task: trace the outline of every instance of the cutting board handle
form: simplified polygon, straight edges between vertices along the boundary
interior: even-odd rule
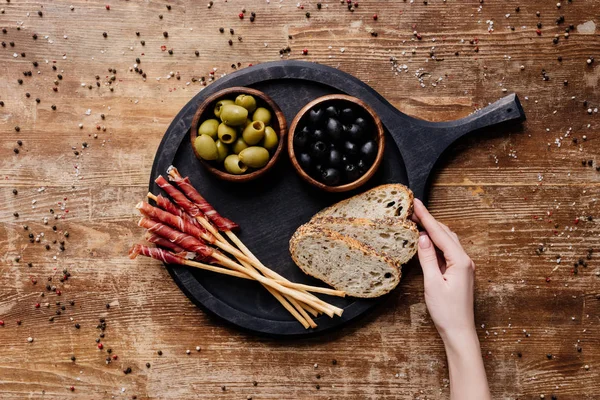
[[[412,120],[411,134],[407,136],[402,126],[392,129],[391,133],[399,147],[405,164],[410,187],[417,198],[426,201],[426,195],[427,181],[434,166],[443,152],[455,141],[468,133],[508,122],[520,122],[525,120],[524,112],[516,94],[511,94],[484,108],[464,118],[453,121],[438,123],[416,120]],[[412,149],[404,152],[403,149]]]

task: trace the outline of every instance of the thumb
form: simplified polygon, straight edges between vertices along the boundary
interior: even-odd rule
[[[418,242],[418,256],[423,272],[425,280],[428,281],[435,280],[442,277],[435,248],[429,236],[425,233],[421,232]]]

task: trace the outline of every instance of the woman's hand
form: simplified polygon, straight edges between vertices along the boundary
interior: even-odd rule
[[[424,228],[426,232],[421,232],[418,245],[418,257],[423,270],[424,277],[425,299],[429,312],[438,330],[443,338],[451,335],[474,330],[474,313],[473,309],[474,275],[475,265],[462,247],[456,234],[445,225],[437,221],[428,211],[420,200],[415,199],[413,219]]]
[[[428,310],[444,342],[448,360],[452,400],[487,400],[491,399],[479,343],[475,328],[474,317],[474,275],[475,265],[462,247],[456,234],[445,225],[439,222],[430,214],[421,201],[415,198],[413,219],[425,229],[419,238],[418,257],[422,267],[424,276],[425,299]]]

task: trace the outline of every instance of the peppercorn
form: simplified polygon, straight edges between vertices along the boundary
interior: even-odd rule
[[[171,10],[171,5],[166,4],[168,5],[166,5],[167,10]]]
[[[173,50],[171,49],[169,49],[168,52],[171,56],[173,54]]]
[[[553,355],[552,357],[552,354],[548,353],[550,354],[548,354],[545,356],[549,359],[552,359]]]
[[[322,4],[321,3],[317,3],[317,9],[321,10],[322,6]]]
[[[9,45],[12,47],[16,46],[14,45],[16,44],[12,41],[8,43],[10,44]]]
[[[107,32],[103,32],[103,34],[102,34],[104,38],[107,38]]]
[[[56,105],[52,104],[54,105],[51,105],[51,109],[53,110],[56,110],[57,106],[56,108]]]
[[[6,47],[6,42],[2,41],[4,42],[1,43],[2,47]]]
[[[140,36],[140,32],[138,30],[136,33],[136,36]]]
[[[13,150],[15,154],[19,154],[19,149],[18,148],[14,148]]]
[[[151,367],[151,365],[148,361],[148,363],[146,363],[146,367],[149,368]]]
[[[536,11],[536,16],[539,17],[541,16],[539,15],[541,15],[539,11]]]
[[[43,15],[43,12],[41,11],[39,11],[37,12],[40,17],[44,16]]]
[[[21,86],[23,84],[23,80],[22,79],[18,79],[18,82]]]
[[[306,12],[305,16],[307,17],[305,18],[310,18],[310,12]]]
[[[555,37],[554,39],[553,37],[553,42],[554,44],[558,44],[559,40],[559,38]]]
[[[13,213],[14,217],[18,217],[17,218],[19,217],[19,213],[17,212],[15,212]]]
[[[161,350],[158,350],[157,353],[159,356],[163,356],[161,355],[163,354]]]
[[[70,361],[74,361],[72,362],[76,361],[76,358],[73,354],[70,359],[72,360]]]
[[[145,46],[145,41],[143,40],[139,42],[142,44],[140,45]]]
[[[34,33],[32,36],[32,37],[35,41],[36,39],[37,41],[38,35]]]
[[[4,107],[4,102],[2,101],[0,101],[0,106]]]
[[[250,16],[250,22],[254,22],[255,18],[255,16]]]
[[[230,39],[229,38],[228,43],[230,46],[233,44],[233,41]]]
[[[542,28],[542,23],[540,22],[537,23],[537,28]]]
[[[332,360],[332,365],[337,365],[337,360],[335,359]]]
[[[62,80],[63,78],[64,77],[60,74],[57,75],[57,76],[59,80]]]
[[[318,384],[315,386],[318,391],[320,389],[320,385]],[[425,4],[427,4],[425,0],[424,3]]]
[[[232,36],[234,33],[234,29],[232,28],[231,27],[229,31]]]
[[[521,352],[517,352],[517,356],[520,358],[522,358],[522,353]]]
[[[195,50],[195,55],[198,56],[200,55],[198,54],[200,54],[198,50]]]
[[[163,35],[166,39],[168,37],[168,33],[169,32],[165,31],[164,30]]]
[[[52,68],[55,72],[57,69],[56,65],[53,65]]]
[[[35,100],[37,104],[38,102],[38,105],[41,101],[40,98],[36,98]]]
[[[162,20],[163,19],[163,15],[161,14],[160,13],[158,17],[160,17],[158,18]]]

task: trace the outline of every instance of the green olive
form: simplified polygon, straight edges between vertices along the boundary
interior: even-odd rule
[[[218,153],[216,144],[214,140],[210,136],[206,135],[201,135],[195,138],[194,147],[196,152],[202,159],[207,160],[216,160],[218,157]]]
[[[201,123],[198,129],[198,135],[206,134],[207,135],[214,139],[218,138],[217,137],[217,131],[219,123],[219,121],[215,119],[209,119]]]
[[[238,154],[243,150],[247,148],[248,146],[248,144],[244,141],[242,137],[241,137],[236,140],[236,142],[232,145],[232,149],[233,153]]]
[[[261,121],[253,121],[250,125],[246,126],[243,132],[243,138],[246,143],[250,145],[255,145],[259,143],[263,139],[265,135],[265,124]]]
[[[221,110],[220,117],[222,122],[230,126],[236,126],[241,125],[245,123],[248,116],[248,110],[240,106],[228,104],[223,106]]]
[[[231,105],[235,103],[234,102],[233,100],[221,100],[217,102],[214,109],[214,113],[217,118],[219,118],[222,110],[223,106],[227,105]]]
[[[235,100],[235,104],[243,107],[247,109],[249,113],[251,113],[255,111],[257,107],[256,101],[254,97],[250,95],[244,94],[239,94]]]
[[[218,139],[215,143],[216,145],[218,155],[217,160],[220,163],[222,163],[228,155],[229,154],[229,150],[228,146]]]
[[[237,138],[237,130],[233,127],[229,126],[224,123],[221,123],[218,127],[218,136],[219,140],[226,144],[230,144],[234,142]]]
[[[266,125],[270,124],[271,116],[271,112],[265,108],[262,107],[258,107],[260,108],[257,108],[253,115],[252,120],[255,121],[261,121]]]
[[[241,162],[253,168],[262,168],[268,163],[269,159],[269,152],[265,148],[256,146],[246,148],[239,153],[239,158]]]
[[[247,172],[248,166],[241,162],[238,155],[233,154],[226,157],[224,165],[227,172],[238,175]]]
[[[268,125],[265,129],[265,133],[264,138],[262,141],[261,146],[265,148],[269,151],[273,150],[277,147],[279,143],[279,139],[276,132],[275,133],[274,129],[269,126]]]

